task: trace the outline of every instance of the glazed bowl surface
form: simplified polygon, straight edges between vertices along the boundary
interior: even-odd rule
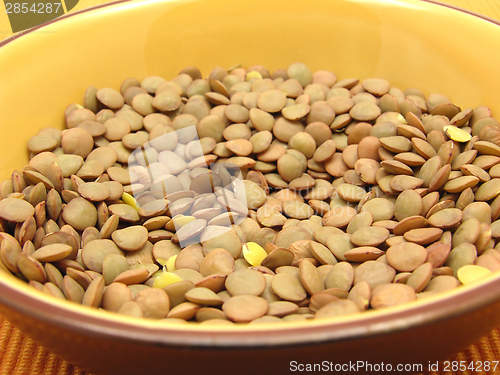
[[[231,2],[223,0],[144,0],[119,2],[70,15],[0,43],[0,125],[0,178],[7,179],[15,168],[19,170],[29,161],[25,144],[42,127],[64,127],[64,110],[70,102],[82,103],[84,90],[89,86],[118,88],[125,78],[157,75],[172,79],[184,66],[197,65],[206,77],[214,66],[230,67],[238,63],[248,66],[261,63],[272,71],[298,61],[305,63],[314,71],[324,69],[333,71],[339,78],[384,78],[400,89],[419,87],[425,94],[442,93],[464,109],[487,105],[494,115],[500,112],[498,96],[500,53],[500,25],[475,15],[430,2],[414,0],[317,0],[306,2],[295,0],[244,0]],[[282,373],[302,364],[342,365],[360,364],[423,365],[401,368],[409,373],[428,371],[428,365],[462,350],[500,324],[500,276],[494,276],[477,284],[408,305],[332,320],[274,325],[226,327],[166,324],[120,316],[49,298],[5,272],[0,273],[0,312],[21,330],[68,361],[94,374],[149,374],[211,373]],[[357,371],[371,373],[365,367]]]

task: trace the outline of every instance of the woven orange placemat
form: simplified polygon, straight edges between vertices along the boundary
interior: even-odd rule
[[[0,375],[85,375],[86,373],[59,358],[27,337],[15,328],[6,320],[0,316]]]

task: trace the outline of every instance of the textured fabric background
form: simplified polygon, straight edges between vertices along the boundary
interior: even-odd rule
[[[14,328],[0,316],[0,375],[91,375],[60,359],[46,349],[38,345]],[[452,357],[448,361],[464,361],[468,364],[472,362],[500,361],[500,327],[470,346],[467,350]],[[442,2],[460,7],[500,20],[500,0],[443,0]],[[5,11],[4,3],[0,1],[0,40],[8,37],[12,34]],[[102,3],[111,2],[108,0],[80,0],[79,4],[72,10],[75,11]],[[478,373],[474,371],[428,372],[426,375],[472,375]],[[498,369],[495,373],[500,374],[500,364]],[[442,363],[439,369],[443,369]],[[482,373],[493,373],[492,371]]]

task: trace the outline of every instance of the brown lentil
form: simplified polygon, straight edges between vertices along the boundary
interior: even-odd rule
[[[30,164],[0,185],[0,217],[2,221],[0,260],[10,272],[19,273],[45,293],[89,306],[138,317],[216,322],[259,323],[315,318],[322,319],[404,304],[423,296],[459,287],[457,276],[462,267],[481,266],[493,271],[500,269],[500,259],[495,248],[500,238],[500,140],[497,122],[487,107],[463,110],[438,93],[426,97],[417,89],[401,91],[382,78],[339,80],[329,71],[312,72],[303,63],[296,63],[271,75],[263,66],[226,70],[218,66],[205,80],[197,67],[184,68],[171,82],[156,76],[125,80],[120,89],[88,87],[83,105],[71,104],[65,113],[67,130],[43,129],[28,142]]]

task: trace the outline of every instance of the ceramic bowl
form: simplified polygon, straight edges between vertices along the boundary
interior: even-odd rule
[[[144,0],[118,2],[73,14],[0,43],[0,151],[0,174],[3,179],[27,163],[26,142],[43,126],[63,126],[63,111],[70,102],[82,102],[86,86],[118,88],[123,78],[153,75],[173,77],[185,66],[197,65],[206,76],[214,66],[262,64],[273,70],[299,60],[312,68],[333,70],[339,78],[383,77],[399,88],[419,87],[426,94],[443,93],[464,109],[486,104],[494,113],[500,113],[500,103],[498,99],[500,54],[500,26],[491,20],[426,1],[406,0],[379,1],[375,0],[239,0]],[[348,365],[383,364],[412,372],[428,371],[428,365],[462,350],[500,324],[500,277],[493,277],[480,283],[408,305],[339,319],[282,325],[228,327],[166,324],[116,315],[49,298],[10,275],[0,272],[0,312],[22,331],[66,360],[94,374],[148,374],[227,373],[250,374],[281,373],[301,369],[300,365],[316,364],[346,371]],[[370,373],[369,368],[357,367],[361,373]]]

